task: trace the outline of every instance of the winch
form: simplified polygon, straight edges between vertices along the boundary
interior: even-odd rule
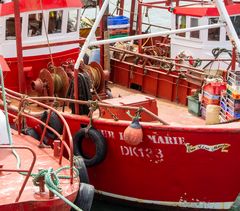
[[[33,90],[37,92],[39,96],[51,96],[66,97],[67,90],[69,86],[69,78],[63,67],[58,66],[60,67],[54,67],[50,69],[51,70],[45,68],[40,71],[39,76],[36,80],[31,82],[32,91]]]
[[[41,70],[37,79],[31,82],[31,86],[32,90],[36,92],[40,96],[51,96],[66,97],[69,90],[70,81],[73,80],[74,66],[74,60],[70,60],[65,62],[60,66],[57,67],[51,64],[48,65],[48,67]],[[106,91],[107,90],[106,86],[106,82],[109,78],[109,71],[103,69],[101,65],[96,62],[91,62],[88,66],[82,62],[79,68],[79,73],[87,73],[85,75],[90,83],[87,83],[89,87],[86,89],[91,90],[94,94],[99,93],[104,100],[107,96]],[[87,80],[86,78],[83,80]]]

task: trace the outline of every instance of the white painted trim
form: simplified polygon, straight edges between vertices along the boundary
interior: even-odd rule
[[[231,208],[234,202],[210,202],[212,203],[206,202],[188,202],[180,199],[180,200],[176,202],[170,201],[161,201],[151,200],[147,200],[131,197],[115,194],[103,191],[97,190],[94,191],[98,194],[100,194],[109,197],[115,198],[117,199],[124,200],[132,202],[140,203],[145,204],[149,204],[163,206],[181,207],[190,208],[210,209],[225,209],[227,210]]]
[[[109,44],[119,42],[123,42],[131,40],[137,40],[152,37],[156,37],[166,35],[172,35],[172,34],[188,32],[193,31],[207,29],[214,28],[223,27],[226,25],[223,23],[216,23],[218,24],[206,25],[195,27],[187,28],[183,29],[171,30],[162,31],[153,33],[145,34],[130,36],[126,37],[116,38],[105,40],[92,41],[88,46],[91,46]]]

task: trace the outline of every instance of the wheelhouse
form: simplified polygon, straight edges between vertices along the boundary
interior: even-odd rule
[[[230,41],[225,27],[220,28],[206,29],[205,30],[182,33],[176,34],[172,36],[171,41],[171,57],[174,58],[178,56],[183,51],[187,56],[191,56],[197,59],[201,54],[201,59],[213,57],[214,58],[213,50],[217,45],[221,49],[232,50],[232,45]],[[219,22],[219,14],[216,7],[206,6],[196,7],[192,6],[186,7],[176,7],[172,15],[172,22],[171,29],[180,29],[200,26],[214,24]],[[228,5],[226,6],[234,27],[239,37],[240,37],[240,16],[239,12],[240,8],[240,5]],[[230,58],[227,52],[217,55],[222,58]],[[218,64],[215,64],[219,69]]]
[[[79,26],[81,3],[74,3],[74,1],[57,1],[62,2],[57,4],[53,1],[45,0],[34,0],[31,5],[25,1],[20,1],[21,19],[21,33],[23,46],[40,45],[45,44],[48,42],[52,43],[73,41],[79,39]],[[6,2],[1,4],[0,5],[0,43],[1,41],[0,53],[6,58],[12,58],[17,56],[16,51],[16,44],[15,21],[13,10],[13,2]],[[45,48],[38,48],[24,51],[24,56],[34,56],[38,55],[47,54],[50,52]],[[74,48],[78,48],[78,43],[52,47],[51,51],[54,53],[60,52],[64,50],[69,50]],[[54,7],[58,4],[58,8]]]

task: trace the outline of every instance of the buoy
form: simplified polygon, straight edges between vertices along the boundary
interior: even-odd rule
[[[139,117],[134,117],[132,122],[131,123],[125,130],[123,136],[124,134],[124,141],[130,145],[134,145],[135,146],[141,143],[143,138],[143,133],[142,128],[139,122]]]

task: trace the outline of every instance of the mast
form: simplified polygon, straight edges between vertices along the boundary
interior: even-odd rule
[[[17,50],[17,54],[18,72],[18,79],[19,91],[22,93],[26,93],[26,86],[24,74],[23,67],[23,60],[22,45],[21,28],[20,10],[19,5],[19,0],[14,0],[14,6],[15,24],[16,44]]]
[[[138,1],[136,0],[132,0],[131,3],[130,19],[130,35],[136,34],[137,29],[137,25],[136,27],[137,24],[138,18]]]
[[[137,15],[138,13],[137,20],[137,31],[138,33],[136,34],[141,35],[142,33],[142,0],[139,0],[138,5],[138,11]],[[142,53],[142,39],[138,40],[138,49],[139,53]]]
[[[124,6],[124,0],[120,0],[120,4],[119,13],[117,13],[121,16],[123,16]]]

